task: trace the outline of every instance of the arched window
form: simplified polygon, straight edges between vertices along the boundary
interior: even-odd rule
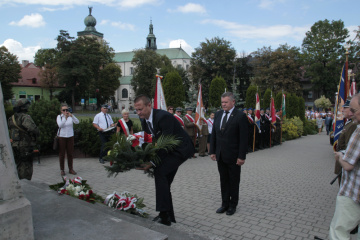
[[[122,88],[122,98],[128,98],[128,91],[125,87],[123,90]]]

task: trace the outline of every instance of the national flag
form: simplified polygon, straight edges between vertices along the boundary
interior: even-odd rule
[[[346,81],[345,74],[346,69],[345,64],[343,68],[342,67],[342,72],[338,88],[339,90],[336,101],[335,118],[334,116],[335,121],[334,126],[334,146],[338,145],[337,144],[338,139],[343,129],[344,123],[344,118],[342,113],[343,107],[342,107],[345,102],[347,96],[346,95],[346,86],[345,79]]]
[[[271,125],[272,123],[275,127],[276,121],[276,116],[275,116],[276,114],[274,102],[274,98],[271,98],[270,110],[271,112]]]
[[[255,122],[258,129],[260,132],[260,116],[261,118],[260,113],[260,99],[258,93],[256,93],[256,99],[255,114]]]
[[[202,88],[201,84],[199,84],[199,88],[198,92],[197,103],[195,115],[195,122],[196,126],[199,128],[200,132],[202,128],[202,124],[201,119],[206,122],[205,116],[203,103],[202,96]]]
[[[161,80],[164,77],[157,75],[156,74],[157,79],[155,91],[154,105],[154,109],[161,109],[166,111],[167,110],[164,93],[163,90]]]
[[[282,111],[282,119],[286,119],[286,105],[285,107],[286,103],[285,105],[286,100],[285,102],[286,97],[285,94],[282,94],[282,103],[281,107]]]

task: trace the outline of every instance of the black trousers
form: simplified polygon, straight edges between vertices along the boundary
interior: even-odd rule
[[[106,148],[105,144],[110,140],[110,136],[112,136],[108,133],[99,132],[98,131],[101,142],[101,147],[99,157],[101,159],[105,156],[107,155]]]
[[[239,189],[240,179],[241,167],[237,165],[235,160],[233,163],[225,163],[222,159],[220,154],[220,157],[218,161],[217,160],[219,175],[220,173],[220,182],[222,202],[222,206],[225,207],[236,207],[238,203],[239,197]]]
[[[174,217],[174,212],[171,191],[171,185],[173,181],[177,171],[182,162],[179,158],[167,158],[162,160],[162,162],[160,166],[155,167],[154,172],[155,183],[156,193],[156,211],[165,212],[169,212],[170,217]]]

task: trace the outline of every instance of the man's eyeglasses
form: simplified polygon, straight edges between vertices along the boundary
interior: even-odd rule
[[[62,109],[63,113],[64,111],[68,112],[70,110],[66,109]]]
[[[171,110],[175,110],[172,108],[168,109]]]
[[[356,109],[350,108],[350,110],[353,114],[357,112],[359,109]]]

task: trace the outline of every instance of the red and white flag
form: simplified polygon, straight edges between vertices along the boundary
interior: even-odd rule
[[[156,75],[157,79],[155,91],[154,105],[154,109],[161,109],[166,111],[167,109],[166,105],[165,98],[161,81],[162,77],[163,76]]]
[[[255,115],[255,121],[256,125],[258,128],[259,131],[260,129],[260,116],[261,118],[260,113],[260,101],[258,93],[256,93],[256,100]]]
[[[202,125],[201,120],[202,119],[206,122],[205,116],[203,103],[202,98],[202,89],[201,84],[199,84],[199,88],[198,93],[197,103],[195,117],[195,123],[200,130],[202,129]]]
[[[274,102],[274,98],[271,98],[271,103],[270,107],[271,111],[270,109],[271,113],[271,122],[274,126],[276,123],[276,118],[275,116],[276,114]]]

